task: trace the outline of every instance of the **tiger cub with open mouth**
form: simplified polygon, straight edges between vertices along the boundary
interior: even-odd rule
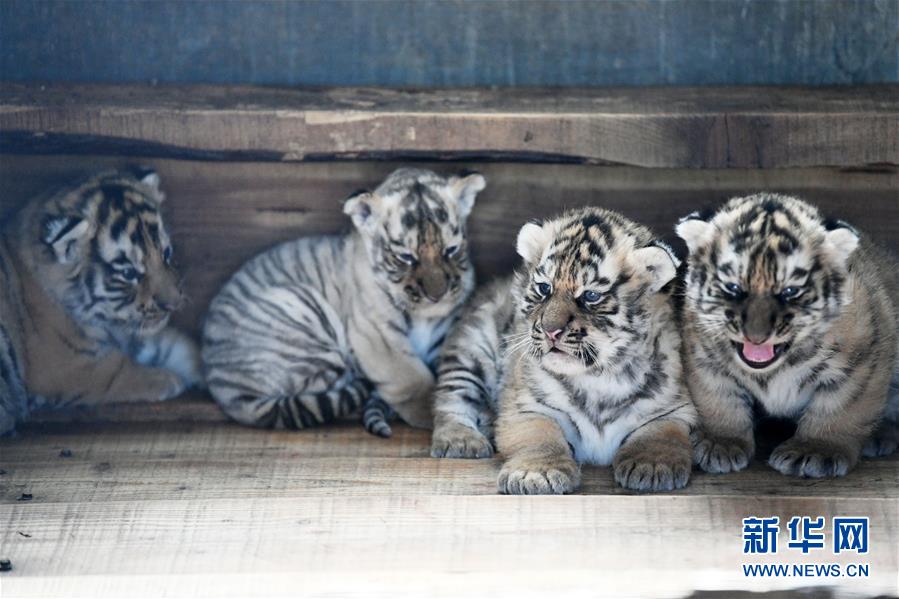
[[[685,377],[700,416],[701,428],[695,439],[695,461],[704,471],[720,473],[745,469],[754,453],[754,410],[796,421],[796,434],[773,451],[768,464],[784,474],[812,477],[843,476],[857,463],[860,455],[877,456],[894,452],[899,438],[899,368],[897,362],[897,325],[899,317],[899,262],[843,222],[826,222],[815,207],[793,197],[764,193],[731,200],[712,215],[693,214],[683,219],[676,229],[690,249],[684,316]]]
[[[497,481],[499,492],[513,494],[569,493],[579,487],[580,463],[613,464],[615,481],[628,489],[660,491],[683,487],[688,482],[691,466],[690,430],[695,421],[695,411],[682,389],[679,335],[672,309],[669,283],[675,276],[679,263],[667,246],[656,241],[651,232],[616,213],[594,207],[567,213],[542,225],[526,224],[518,234],[517,251],[523,259],[523,269],[514,278],[497,281],[477,295],[448,341],[439,365],[432,455],[439,457],[485,457],[492,454],[491,436],[495,418],[496,446],[506,459]]]

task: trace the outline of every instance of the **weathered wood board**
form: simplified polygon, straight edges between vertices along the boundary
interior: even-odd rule
[[[44,412],[25,431],[19,441],[2,445],[5,474],[0,480],[0,502],[12,503],[23,491],[44,502],[132,501],[256,496],[288,497],[298,493],[311,496],[400,495],[494,495],[500,460],[438,460],[429,458],[430,432],[397,425],[389,441],[365,434],[358,422],[349,421],[299,434],[288,431],[259,431],[228,421],[207,395],[197,395],[159,405],[112,405],[75,414]],[[899,456],[878,460],[866,460],[847,477],[825,481],[784,477],[767,467],[761,454],[749,470],[724,477],[696,473],[689,487],[672,495],[758,496],[899,499]],[[617,487],[608,468],[586,467],[582,494],[637,495]],[[62,448],[72,451],[72,457],[59,457]]]
[[[5,83],[0,92],[0,151],[22,153],[109,153],[178,158],[290,161],[363,158],[498,159],[586,162],[664,168],[777,168],[823,166],[856,167],[875,164],[899,164],[899,85],[826,88],[731,87],[727,88],[645,88],[426,90],[392,90],[372,88],[292,89],[228,86],[187,86],[36,84]]]
[[[721,477],[697,473],[687,490],[657,495],[632,494],[616,489],[607,468],[586,467],[581,495],[561,498],[496,497],[494,486],[499,460],[436,460],[427,458],[428,433],[397,425],[392,440],[375,439],[353,422],[301,433],[254,430],[223,422],[209,401],[198,399],[170,403],[164,412],[151,405],[101,409],[92,422],[65,423],[54,418],[24,427],[18,439],[0,441],[0,554],[12,560],[14,571],[0,575],[4,597],[65,596],[357,596],[362,597],[537,596],[549,592],[588,596],[684,596],[695,590],[769,589],[838,584],[840,589],[866,594],[895,594],[899,557],[899,457],[865,462],[845,479],[815,481],[785,478],[758,462],[744,473]],[[799,563],[811,559],[782,548],[777,558],[742,555],[742,517],[779,516],[783,523],[794,515],[869,516],[871,552],[864,557],[820,553],[812,561],[871,566],[868,579],[745,579],[741,563]]]
[[[473,211],[470,227],[472,254],[482,278],[508,272],[515,263],[514,240],[519,228],[530,219],[548,217],[564,209],[590,204],[611,208],[652,227],[662,236],[671,236],[676,219],[704,206],[713,206],[733,196],[764,190],[798,194],[819,205],[827,213],[847,220],[898,252],[899,246],[899,170],[891,167],[858,171],[833,169],[715,170],[652,169],[574,165],[458,164],[420,163],[448,174],[469,167],[483,171],[489,183]],[[401,163],[377,162],[304,164],[199,162],[195,161],[146,160],[160,171],[168,197],[164,211],[174,239],[176,260],[183,274],[189,301],[178,321],[195,331],[210,300],[230,274],[253,255],[281,241],[303,235],[339,232],[350,225],[340,208],[341,200],[357,189],[374,186]],[[125,159],[87,156],[0,156],[0,215],[31,196],[91,170],[127,163]]]

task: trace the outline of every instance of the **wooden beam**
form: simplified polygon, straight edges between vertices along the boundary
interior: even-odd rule
[[[47,85],[6,83],[0,91],[0,151],[11,153],[107,153],[154,157],[230,160],[299,161],[372,158],[415,159],[472,159],[594,163],[677,168],[778,168],[828,165],[846,167],[899,163],[899,85],[828,88],[739,87],[735,88],[649,88],[438,90],[419,91],[353,88],[308,90],[229,86],[170,86],[57,84]]]

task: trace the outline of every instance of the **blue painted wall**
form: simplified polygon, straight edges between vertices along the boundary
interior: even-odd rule
[[[273,1],[149,0],[0,0],[0,78],[7,80],[196,82],[295,85],[469,86],[532,86],[795,84],[816,85],[897,82],[899,78],[899,0],[633,0],[629,1],[471,0]]]

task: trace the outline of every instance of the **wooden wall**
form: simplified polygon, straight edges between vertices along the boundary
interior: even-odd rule
[[[727,85],[746,84],[824,85],[897,82],[896,34],[899,6],[895,0],[534,0],[507,2],[492,0],[320,0],[316,1],[216,0],[3,0],[0,4],[0,78],[21,81],[192,82],[282,85],[483,86]]]
[[[894,167],[847,170],[828,168],[757,170],[698,170],[570,165],[486,163],[416,163],[446,173],[472,167],[485,174],[489,185],[479,198],[472,217],[471,230],[474,260],[482,278],[509,271],[515,262],[514,241],[518,228],[529,219],[546,217],[566,208],[590,204],[615,209],[654,228],[661,235],[670,235],[676,219],[700,207],[711,206],[733,196],[764,190],[797,194],[819,205],[826,213],[846,219],[894,250],[899,252],[899,171]],[[191,301],[179,317],[182,325],[196,331],[208,302],[226,278],[248,258],[280,241],[308,234],[338,232],[350,225],[340,210],[340,201],[356,189],[374,186],[399,163],[385,162],[279,163],[185,161],[142,159],[138,162],[155,166],[161,174],[168,197],[164,211],[174,238],[176,255]],[[94,156],[0,156],[0,213],[7,212],[35,193],[91,170],[126,163],[126,158]]]

